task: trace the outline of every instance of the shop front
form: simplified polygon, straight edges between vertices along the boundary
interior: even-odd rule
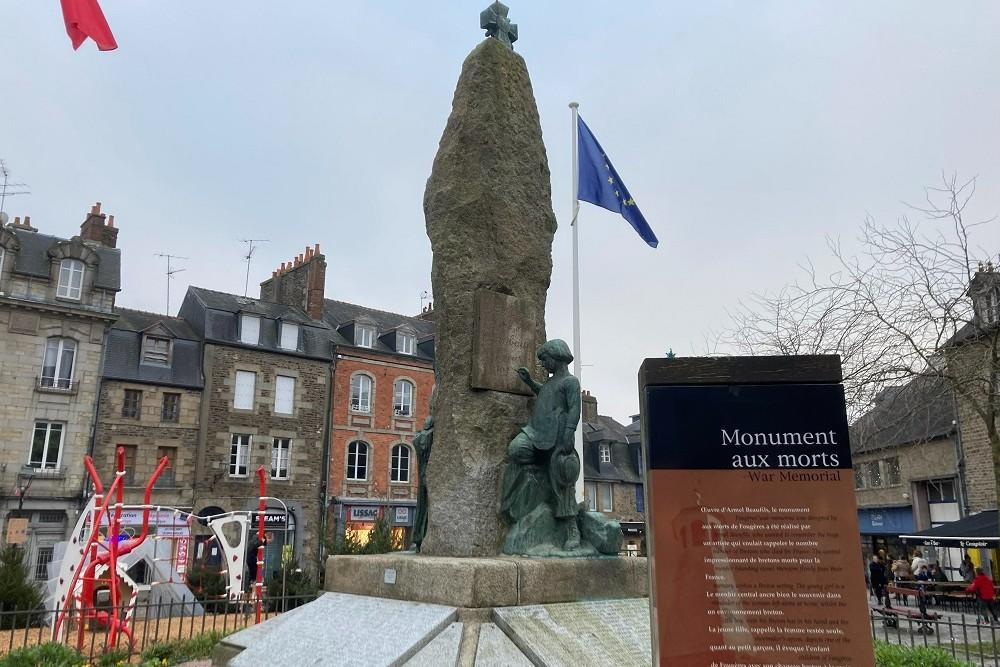
[[[1000,532],[998,528],[998,510],[989,510],[911,534],[905,534],[901,537],[910,548],[920,547],[924,551],[924,555],[929,561],[940,560],[950,580],[957,581],[961,580],[957,573],[964,554],[968,554],[976,567],[981,567],[996,580],[1000,577],[997,567]]]
[[[858,508],[858,518],[861,537],[863,560],[867,563],[873,554],[883,551],[888,555],[895,557],[906,553],[906,548],[899,535],[913,532],[915,528],[912,506],[905,505],[894,507]]]
[[[410,545],[410,539],[415,511],[415,503],[386,504],[344,505],[345,520],[344,525],[345,534],[349,533],[362,543],[367,543],[378,519],[385,513],[391,529],[392,538],[394,547],[398,549],[407,549]]]
[[[268,509],[264,515],[265,548],[264,561],[264,580],[280,574],[283,561],[291,562],[297,558],[295,547],[296,541],[296,523],[294,511],[289,510],[287,514],[284,510]],[[250,534],[248,541],[248,548],[252,548],[256,543],[256,539],[260,523],[260,515],[256,512],[251,515]]]

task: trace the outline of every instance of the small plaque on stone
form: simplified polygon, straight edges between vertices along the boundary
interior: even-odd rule
[[[520,367],[534,368],[535,364],[535,344],[537,327],[526,302],[519,298],[480,288],[475,294],[475,312],[473,336],[471,387],[525,395],[530,395],[531,391],[518,377],[516,369]]]

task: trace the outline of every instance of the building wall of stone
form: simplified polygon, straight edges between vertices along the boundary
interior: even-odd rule
[[[430,411],[430,399],[435,380],[431,362],[373,353],[369,356],[340,354],[336,362],[332,403],[333,425],[330,467],[330,495],[346,498],[364,498],[415,499],[417,484],[416,452],[412,447],[413,435],[421,429]],[[347,480],[347,453],[349,444],[357,439],[369,444],[368,474],[366,481]],[[359,373],[367,374],[373,381],[372,409],[369,414],[351,410],[350,402],[352,377]],[[408,444],[411,454],[410,483],[390,483],[391,447],[401,443]],[[393,409],[395,381],[401,377],[414,383],[414,415],[410,418],[396,416]]]
[[[153,488],[152,503],[187,508],[192,506],[200,423],[202,391],[111,380],[105,380],[102,386],[94,452],[95,465],[105,481],[112,479],[115,468],[115,453],[119,445],[136,446],[136,455],[130,471],[131,482],[126,488],[126,503],[141,503],[145,485],[159,463],[158,447],[176,447],[176,459],[161,478],[166,481]],[[123,417],[122,412],[126,390],[142,391],[140,418]],[[166,422],[162,420],[163,395],[168,393],[181,395],[177,422]]]
[[[613,496],[613,512],[610,514],[620,521],[644,521],[644,514],[638,512],[636,500],[636,487],[641,485],[629,483],[614,483],[612,492]]]
[[[72,507],[80,497],[83,481],[83,456],[88,452],[92,428],[102,348],[107,321],[72,315],[39,307],[14,307],[0,299],[0,385],[3,389],[3,399],[0,403],[0,484],[5,489],[13,489],[28,471],[29,456],[36,421],[60,422],[65,426],[58,473],[36,472],[27,497],[33,504],[44,498],[56,499]],[[54,336],[72,338],[77,345],[72,376],[74,387],[72,391],[47,390],[38,387],[47,340]]]
[[[930,442],[883,449],[876,451],[860,453],[852,455],[852,462],[855,466],[891,458],[898,458],[900,470],[900,484],[887,486],[883,475],[883,486],[876,488],[855,489],[858,507],[885,507],[912,504],[913,497],[904,498],[903,494],[912,495],[910,482],[954,478],[957,474],[956,446],[951,438],[943,438]]]
[[[973,407],[973,400],[962,392],[956,392],[958,418],[964,462],[968,509],[971,513],[997,508],[997,492],[993,456],[986,423]],[[962,376],[974,376],[976,369],[988,369],[990,365],[988,358],[988,346],[973,343],[953,349],[949,356],[949,366]],[[984,392],[989,385],[988,378],[984,376],[981,383]],[[975,391],[976,385],[969,383],[969,391]]]
[[[320,482],[325,461],[323,443],[329,384],[329,363],[294,356],[212,344],[206,344],[204,357],[205,393],[202,409],[202,445],[196,466],[195,510],[214,505],[228,511],[256,508],[259,494],[256,470],[261,465],[267,474],[267,495],[283,499],[296,515],[296,555],[302,567],[315,575],[320,545]],[[231,440],[234,433],[251,434],[251,445],[247,477],[230,476]],[[289,476],[287,480],[270,479],[272,438],[291,438]],[[243,410],[233,408],[237,370],[257,373],[253,409]],[[295,377],[293,414],[287,416],[274,413],[276,375]]]

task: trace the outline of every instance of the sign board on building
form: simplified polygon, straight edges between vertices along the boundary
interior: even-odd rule
[[[286,515],[285,511],[276,512],[268,511],[264,513],[265,527],[266,530],[275,529],[283,530],[287,525],[290,529],[294,527],[294,518],[290,513]],[[251,530],[258,530],[260,514],[254,511],[251,515]]]
[[[874,660],[864,583],[844,397],[838,357],[751,358],[646,360],[639,375],[647,481],[648,548],[651,559],[651,621],[656,661],[661,665],[845,665],[873,667]]]
[[[25,518],[8,518],[6,541],[7,544],[16,545],[24,544],[27,540],[28,527],[29,523],[29,519]]]
[[[185,582],[186,580],[186,570],[188,559],[189,538],[183,537],[176,540],[175,569],[179,574],[183,575]]]
[[[373,522],[379,518],[379,506],[351,506],[349,516],[351,521],[369,522]]]
[[[409,507],[394,507],[394,519],[393,523],[397,525],[409,525],[411,512]]]

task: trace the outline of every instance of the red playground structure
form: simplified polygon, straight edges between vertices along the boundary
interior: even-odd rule
[[[150,538],[150,510],[168,510],[190,522],[197,519],[205,522],[223,549],[228,577],[227,596],[231,601],[242,597],[245,546],[249,528],[249,512],[233,512],[199,518],[189,512],[150,504],[153,487],[170,462],[165,457],[160,460],[145,486],[142,505],[125,505],[123,501],[125,477],[125,449],[119,446],[116,453],[116,471],[109,487],[105,489],[90,456],[84,456],[84,463],[93,485],[93,495],[82,513],[64,554],[55,588],[56,612],[51,631],[52,641],[63,641],[69,620],[75,624],[77,631],[76,648],[83,649],[85,626],[93,621],[108,629],[106,650],[115,650],[121,635],[125,635],[130,645],[135,644],[132,628],[139,587],[129,576],[121,559]],[[260,623],[262,612],[264,557],[264,514],[267,505],[265,467],[260,466],[257,471],[259,483],[257,569],[251,599],[254,604],[256,622]],[[122,532],[122,513],[126,510],[142,510],[141,526],[137,535],[130,537]],[[222,528],[231,523],[239,525],[239,541],[234,544],[223,532]],[[106,585],[110,594],[110,607],[98,608],[97,592]],[[123,606],[122,585],[131,589],[128,602]]]

